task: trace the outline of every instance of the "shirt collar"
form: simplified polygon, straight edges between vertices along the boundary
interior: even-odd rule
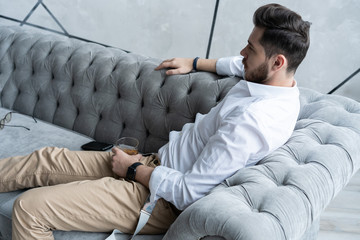
[[[298,96],[299,94],[297,83],[294,79],[294,86],[290,87],[283,87],[268,85],[250,82],[245,80],[243,80],[247,86],[250,94],[252,96],[260,96],[273,97],[277,97],[287,95]]]

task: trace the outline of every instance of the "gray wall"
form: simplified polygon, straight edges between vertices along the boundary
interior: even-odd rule
[[[44,6],[48,8],[69,34],[149,56],[161,58],[206,56],[216,0],[102,0],[43,0],[44,5],[39,5],[26,22],[62,32],[63,31],[46,10]],[[307,57],[298,70],[296,76],[299,86],[311,88],[321,92],[327,93],[360,67],[360,0],[304,0],[300,1],[288,0],[275,1],[300,13],[304,19],[312,22],[311,33],[311,45]],[[244,46],[252,29],[252,14],[260,6],[274,1],[258,0],[220,0],[209,58],[215,58],[232,55],[237,55]],[[22,21],[39,1],[36,0],[0,0],[0,25],[19,25],[18,22],[7,20],[4,16]],[[358,74],[335,93],[347,96],[360,101],[360,74]],[[34,27],[23,25],[27,28]]]

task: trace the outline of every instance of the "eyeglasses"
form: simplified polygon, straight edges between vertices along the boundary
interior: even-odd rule
[[[0,120],[0,130],[2,130],[5,126],[8,127],[21,127],[27,130],[31,130],[30,129],[24,126],[18,125],[11,125],[5,124],[10,122],[12,118],[12,114],[17,112],[10,112],[6,114],[3,119]],[[37,122],[37,121],[32,115],[32,117],[36,124]]]

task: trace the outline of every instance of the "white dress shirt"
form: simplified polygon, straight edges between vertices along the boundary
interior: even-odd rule
[[[178,209],[182,210],[208,193],[211,189],[236,172],[241,168],[255,164],[264,157],[285,143],[292,134],[298,115],[300,107],[298,89],[296,85],[292,87],[279,87],[253,83],[242,80],[233,87],[219,104],[211,109],[209,113],[204,115],[198,113],[194,123],[185,124],[181,131],[172,131],[169,136],[169,143],[162,147],[159,151],[161,166],[156,167],[153,172],[149,183],[152,201],[162,198],[174,204]],[[216,65],[217,73],[223,75],[230,75],[243,76],[243,67],[240,56],[233,58],[223,58],[218,60]]]

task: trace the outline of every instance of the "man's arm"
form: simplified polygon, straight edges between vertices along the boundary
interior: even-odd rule
[[[192,71],[193,69],[193,65],[194,59],[192,58],[172,58],[174,59],[165,60],[154,70],[158,70],[166,68],[172,68],[166,72],[167,75],[182,74],[186,74]],[[196,63],[196,69],[199,71],[215,72],[216,74],[216,65],[217,59],[205,59],[199,58]]]
[[[243,58],[242,56],[236,56],[234,57],[228,57],[217,59],[205,59],[199,58],[196,63],[196,70],[201,71],[213,72],[219,75],[244,77],[244,66],[242,62]],[[166,72],[167,75],[183,74],[187,74],[193,70],[194,59],[190,58],[175,58],[163,61],[159,66],[154,69],[159,71],[160,69],[169,68]]]
[[[114,154],[112,158],[112,169],[114,173],[121,177],[125,178],[128,168],[129,167],[134,163],[139,161],[142,156],[141,154],[135,155],[129,155],[124,152],[118,148],[115,147],[111,150]],[[154,169],[154,168],[143,165],[141,165],[136,168],[136,171],[135,180],[148,188],[149,188],[149,183],[151,175]]]

